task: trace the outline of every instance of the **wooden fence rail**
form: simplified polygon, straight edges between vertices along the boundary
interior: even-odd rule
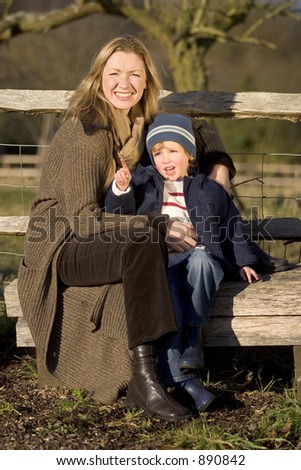
[[[177,93],[162,90],[160,103],[163,110],[175,112],[182,112],[197,117],[217,117],[238,119],[245,118],[265,118],[287,120],[295,122],[301,121],[301,93],[280,93],[258,92],[218,92],[196,91]],[[64,90],[27,90],[5,89],[0,92],[0,112],[17,112],[33,114],[46,113],[60,113],[65,110],[72,91]]]

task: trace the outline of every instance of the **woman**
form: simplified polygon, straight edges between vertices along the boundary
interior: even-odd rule
[[[144,127],[157,112],[160,83],[156,69],[148,52],[140,41],[132,37],[123,37],[112,40],[101,49],[87,75],[72,96],[63,123],[53,140],[43,166],[39,191],[33,203],[25,245],[25,252],[18,276],[20,302],[35,341],[39,362],[61,384],[71,387],[80,387],[91,391],[96,399],[103,403],[112,403],[127,386],[127,405],[141,407],[150,415],[171,421],[190,417],[190,412],[171,397],[159,383],[154,365],[156,358],[156,344],[167,334],[177,330],[166,278],[166,247],[163,235],[159,233],[150,218],[139,216],[130,217],[103,213],[103,197],[123,157],[130,169],[140,160],[143,151],[145,138]],[[229,185],[229,172],[225,164],[234,166],[226,153],[214,146],[215,134],[204,124],[201,141],[203,161],[210,172],[210,156],[214,165],[211,170],[213,177]],[[192,229],[184,224],[175,248],[181,252],[195,246],[197,237]],[[172,225],[159,223],[160,229],[173,236]]]

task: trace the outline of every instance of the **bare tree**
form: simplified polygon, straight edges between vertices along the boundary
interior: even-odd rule
[[[242,44],[252,44],[269,48],[275,48],[276,44],[265,40],[255,35],[263,24],[280,15],[300,21],[301,15],[295,7],[300,3],[296,0],[282,2],[276,1],[242,0],[142,0],[74,0],[64,7],[42,12],[18,11],[9,15],[9,7],[4,12],[3,17],[0,21],[0,42],[6,42],[18,35],[28,32],[45,32],[76,20],[96,13],[101,14],[116,15],[127,19],[141,28],[149,38],[159,41],[167,56],[176,91],[199,90],[206,89],[208,77],[206,63],[206,56],[214,44],[234,42]],[[6,0],[7,7],[11,6],[13,0]]]

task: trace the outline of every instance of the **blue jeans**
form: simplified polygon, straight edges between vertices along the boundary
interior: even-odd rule
[[[168,282],[175,315],[178,327],[178,333],[167,335],[165,339],[161,342],[158,354],[159,362],[160,379],[165,384],[171,384],[175,382],[180,382],[195,377],[196,373],[189,371],[181,370],[178,365],[179,360],[183,353],[186,347],[186,326],[193,326],[197,328],[207,326],[209,319],[212,299],[219,287],[220,283],[223,279],[224,273],[220,265],[206,250],[196,247],[184,260],[168,269]]]

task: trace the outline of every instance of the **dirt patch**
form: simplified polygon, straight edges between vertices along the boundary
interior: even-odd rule
[[[176,425],[145,417],[141,411],[133,412],[125,407],[123,396],[114,405],[101,405],[95,402],[84,391],[74,391],[50,388],[40,388],[31,368],[34,363],[33,358],[22,354],[18,358],[13,354],[0,362],[0,429],[2,430],[1,449],[161,449],[170,447],[169,432],[186,425],[182,423]],[[255,431],[258,417],[255,412],[264,407],[271,410],[275,405],[275,398],[281,394],[286,386],[291,386],[292,370],[292,351],[288,348],[249,350],[227,348],[227,352],[220,349],[205,351],[210,372],[210,389],[219,397],[214,407],[194,419],[195,423],[209,423],[213,427],[218,425],[222,433],[241,435],[251,440]]]

